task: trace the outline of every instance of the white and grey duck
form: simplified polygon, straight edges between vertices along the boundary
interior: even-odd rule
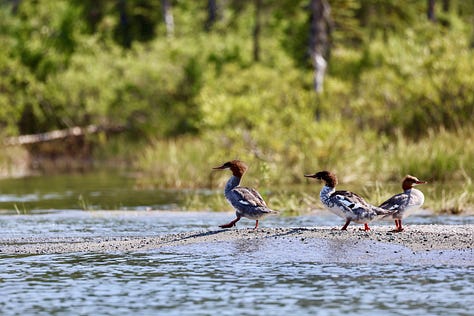
[[[257,229],[259,224],[259,220],[268,215],[279,213],[269,208],[263,198],[255,189],[241,186],[240,185],[241,180],[248,168],[246,164],[239,160],[233,160],[227,162],[220,166],[212,169],[217,170],[231,169],[232,174],[225,187],[224,193],[225,197],[230,204],[236,211],[236,218],[230,222],[219,226],[222,228],[231,228],[243,217],[257,221],[256,222],[254,229]]]
[[[410,175],[406,175],[402,182],[402,186],[403,192],[395,195],[390,198],[381,204],[380,207],[394,212],[390,215],[385,217],[394,219],[396,228],[391,232],[401,232],[404,230],[402,226],[402,219],[410,215],[414,211],[421,207],[424,202],[424,194],[419,190],[414,188],[414,186],[427,183],[426,181],[422,181],[415,177]]]
[[[362,197],[355,193],[341,190],[337,191],[335,189],[338,182],[336,175],[334,173],[327,171],[321,171],[314,174],[308,174],[303,176],[310,178],[314,178],[326,182],[320,192],[320,200],[329,210],[338,216],[344,218],[346,221],[341,230],[347,230],[348,225],[353,221],[357,223],[364,224],[364,230],[369,231],[370,229],[368,223],[374,220],[384,217],[393,213],[393,211],[387,210],[373,205],[365,201]]]

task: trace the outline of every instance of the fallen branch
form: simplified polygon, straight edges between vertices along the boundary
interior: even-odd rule
[[[125,130],[125,126],[105,126],[89,125],[85,127],[81,127],[77,126],[66,129],[60,130],[56,130],[48,132],[35,134],[24,135],[13,137],[9,137],[4,140],[4,145],[8,146],[12,146],[32,144],[46,142],[60,139],[64,139],[68,137],[74,137],[83,136],[89,134],[93,134],[101,132],[121,132]]]

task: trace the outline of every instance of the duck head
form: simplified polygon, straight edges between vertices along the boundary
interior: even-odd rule
[[[248,167],[245,163],[239,160],[233,160],[231,161],[225,162],[224,164],[218,167],[215,167],[212,169],[217,170],[221,170],[230,169],[232,172],[234,176],[241,178],[246,171],[247,171]]]
[[[406,175],[402,182],[402,186],[403,190],[407,190],[412,188],[412,187],[416,185],[428,183],[426,181],[422,181],[415,177],[410,175]]]
[[[326,185],[327,186],[332,187],[334,188],[337,184],[337,178],[335,174],[331,172],[327,171],[321,171],[314,174],[305,174],[304,176],[309,178],[313,178],[324,181]]]

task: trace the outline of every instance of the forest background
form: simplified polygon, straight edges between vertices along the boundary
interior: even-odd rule
[[[250,167],[247,184],[267,188],[304,184],[303,174],[325,169],[335,171],[342,183],[362,183],[375,201],[388,193],[380,191],[380,183],[399,182],[406,173],[445,186],[427,206],[438,211],[457,213],[473,209],[474,169],[474,2],[457,0],[280,0],[210,0],[206,1],[164,0],[36,0],[0,0],[0,141],[4,143],[0,156],[0,175],[9,177],[39,172],[43,174],[102,168],[122,168],[136,171],[138,186],[161,188],[204,188],[221,186],[227,175],[215,181],[209,169],[231,159],[243,159]],[[272,202],[282,209],[298,209],[303,202],[301,197],[280,199],[275,194]]]

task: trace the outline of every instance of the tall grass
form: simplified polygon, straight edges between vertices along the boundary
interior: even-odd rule
[[[18,177],[26,175],[29,171],[29,157],[28,153],[25,148],[19,147],[3,147],[0,153],[0,178],[14,177]]]
[[[194,138],[185,137],[165,140],[156,140],[137,155],[136,168],[142,171],[142,175],[138,181],[138,185],[142,187],[177,188],[188,188],[209,187],[212,183],[211,167],[213,162],[209,159],[213,154],[213,148],[201,140]]]
[[[138,181],[141,186],[184,188],[208,188],[221,190],[229,176],[229,171],[213,171],[211,168],[231,159],[242,159],[250,166],[248,173],[243,179],[243,184],[260,188],[278,208],[291,212],[298,210],[308,210],[315,201],[301,193],[291,193],[291,188],[308,182],[302,174],[329,168],[337,174],[341,184],[361,193],[375,204],[400,191],[401,180],[405,174],[411,174],[436,185],[432,186],[443,189],[437,191],[428,185],[422,189],[427,195],[425,206],[440,212],[459,213],[473,208],[474,152],[471,136],[474,132],[471,127],[456,131],[432,131],[424,138],[414,141],[399,135],[392,139],[387,138],[381,139],[371,133],[362,133],[356,137],[330,137],[326,140],[318,139],[316,148],[306,147],[300,151],[300,156],[287,160],[281,157],[282,153],[267,154],[264,158],[252,152],[251,145],[244,143],[233,143],[230,147],[222,146],[223,140],[206,138],[182,138],[164,141],[157,140],[140,154],[135,166],[143,172]],[[319,187],[309,189],[315,191],[315,196]],[[213,203],[221,207],[223,203]],[[287,192],[281,190],[288,186]],[[202,201],[196,201],[196,206]],[[190,200],[189,207],[193,205]]]

